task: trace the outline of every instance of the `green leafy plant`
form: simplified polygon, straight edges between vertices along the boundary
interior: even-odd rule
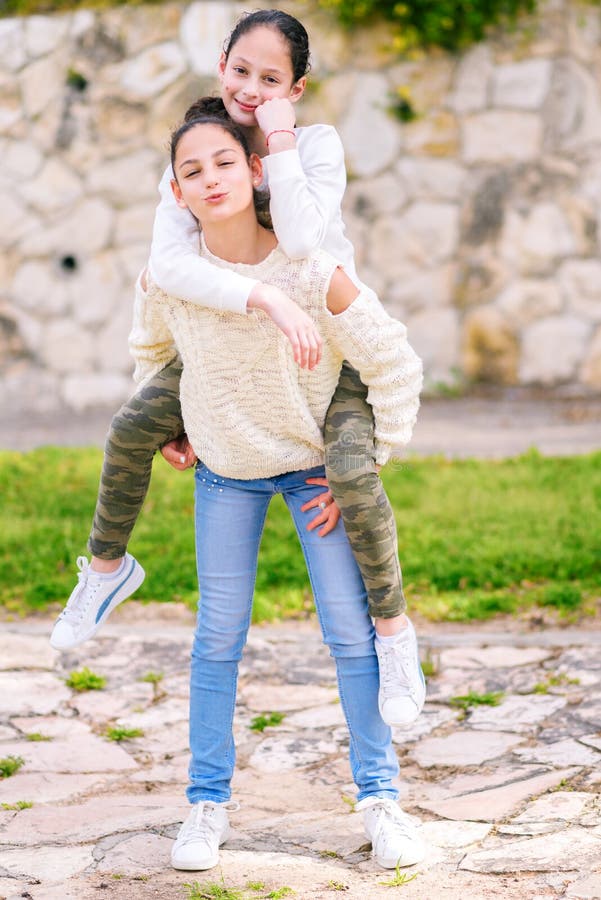
[[[164,697],[166,696],[166,692],[160,686],[164,678],[164,672],[159,672],[150,671],[143,676],[139,680],[143,682],[152,684],[153,694],[153,698],[152,702],[156,703]]]
[[[330,880],[327,884],[328,889],[335,891],[345,891],[349,890],[349,886],[343,883],[334,880]]]
[[[78,692],[82,692],[92,690],[100,690],[104,688],[106,684],[106,679],[92,672],[87,666],[81,670],[71,672],[65,682],[67,686]]]
[[[247,888],[254,891],[261,891],[265,890],[265,882],[255,881],[257,882],[247,882]]]
[[[25,735],[27,740],[33,742],[42,742],[51,741],[53,738],[38,732],[33,732]]]
[[[400,867],[397,863],[395,870],[395,875],[390,880],[384,881],[380,881],[379,884],[391,887],[403,886],[416,879],[419,873],[408,874],[408,873],[400,871]]]
[[[13,804],[5,803],[1,803],[0,806],[5,810],[15,810],[20,811],[25,809],[32,808],[34,804],[30,801],[17,801]]]
[[[460,708],[466,710],[473,706],[481,705],[496,706],[500,704],[505,692],[491,692],[480,694],[470,690],[468,694],[454,697],[449,701],[451,706]]]
[[[10,755],[0,759],[0,778],[6,778],[15,774],[24,764],[24,759],[19,756]]]
[[[249,727],[252,730],[262,732],[267,727],[272,727],[281,724],[285,717],[285,713],[275,712],[262,714],[253,718]]]
[[[264,900],[280,900],[285,897],[295,894],[295,891],[291,888],[287,886],[282,886],[281,888],[273,890],[266,894]]]
[[[412,121],[418,116],[414,108],[410,90],[406,85],[400,85],[393,94],[391,94],[388,106],[388,110],[395,118],[404,123]]]
[[[185,883],[184,887],[187,891],[187,900],[245,900],[243,893],[238,890],[228,888],[223,882],[220,884],[214,882],[201,884],[197,881],[192,883]]]
[[[541,605],[554,607],[562,611],[571,611],[576,609],[581,606],[583,598],[581,590],[574,584],[567,583],[565,584],[555,584],[547,587],[540,601]]]
[[[425,47],[436,46],[451,51],[458,51],[486,37],[487,32],[493,25],[511,26],[521,13],[533,13],[537,7],[537,0],[408,0],[399,2],[395,0],[317,0],[322,7],[332,10],[343,24],[351,27],[381,19],[392,24],[393,48],[400,53],[410,53]]]
[[[128,740],[144,736],[144,731],[139,728],[126,728],[118,726],[106,728],[105,735],[109,740],[117,742]]]

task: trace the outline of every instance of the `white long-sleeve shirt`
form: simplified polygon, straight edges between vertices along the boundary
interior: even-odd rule
[[[358,296],[344,312],[334,316],[327,310],[327,292],[337,261],[321,250],[302,260],[290,260],[278,246],[258,265],[233,264],[213,256],[201,241],[202,259],[218,268],[279,286],[315,320],[324,339],[323,356],[318,366],[311,371],[297,367],[287,338],[262,311],[253,311],[247,317],[207,308],[168,296],[153,284],[146,295],[137,283],[135,313],[150,344],[130,343],[138,379],[145,379],[162,367],[175,344],[182,359],[181,400],[185,431],[198,457],[218,475],[244,479],[268,477],[324,463],[323,424],[345,358],[358,370],[374,413],[376,462],[384,464],[395,446],[408,443],[418,410],[422,375],[421,363],[407,341],[405,326],[388,315],[373,292],[362,288]]]
[[[339,135],[332,126],[318,124],[295,129],[297,144],[295,149],[268,155],[263,159],[265,178],[270,190],[270,209],[275,233],[282,249],[291,259],[301,259],[321,247],[338,261],[352,280],[360,287],[355,268],[353,246],[344,233],[341,205],[346,185],[346,174],[343,148]],[[155,215],[149,267],[151,279],[167,294],[209,308],[245,313],[249,294],[257,283],[257,279],[232,270],[219,268],[199,255],[199,226],[193,215],[177,206],[170,184],[172,169],[168,166],[159,185],[161,199]]]

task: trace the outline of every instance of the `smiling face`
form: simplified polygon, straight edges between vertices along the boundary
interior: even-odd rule
[[[257,126],[254,110],[268,99],[285,98],[295,103],[302,95],[306,81],[304,77],[294,82],[290,49],[286,39],[276,29],[266,26],[258,26],[241,36],[230,50],[227,59],[223,53],[219,65],[222,98],[227,111],[236,123],[245,127]]]
[[[228,130],[215,123],[194,124],[178,140],[174,161],[174,171],[176,179],[171,182],[178,205],[191,210],[203,228],[242,214],[254,216],[253,187],[260,183],[262,174],[260,159],[254,154],[247,158],[244,148]]]

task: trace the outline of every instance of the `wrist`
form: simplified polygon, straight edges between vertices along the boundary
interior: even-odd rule
[[[258,283],[253,288],[248,296],[247,305],[247,310],[259,309],[267,313],[269,312],[272,304],[272,291],[270,290],[271,286],[263,283]]]
[[[294,131],[290,129],[274,129],[267,133],[265,140],[270,154],[296,148],[296,135]]]

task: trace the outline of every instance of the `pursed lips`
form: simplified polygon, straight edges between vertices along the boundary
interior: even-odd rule
[[[225,192],[217,193],[209,195],[204,198],[206,203],[216,203],[224,199],[227,195],[226,191]]]

